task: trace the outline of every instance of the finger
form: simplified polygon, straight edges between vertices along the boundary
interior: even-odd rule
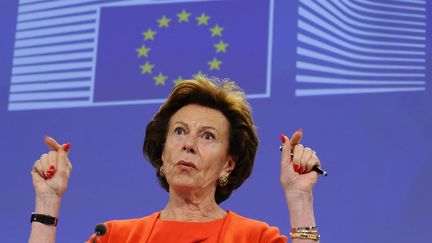
[[[300,129],[299,129],[295,132],[294,133],[291,138],[290,143],[293,147],[301,142],[301,141],[303,134],[301,127]]]
[[[61,149],[61,145],[58,144],[56,140],[55,141],[52,137],[46,136],[44,137],[44,141],[49,148],[53,151],[57,151],[60,147]]]
[[[50,151],[48,154],[48,157],[49,165],[53,165],[56,166],[57,164],[57,160],[58,152],[54,151]]]
[[[300,165],[299,173],[302,174],[306,172],[307,166],[308,161],[311,159],[313,154],[313,150],[310,148],[304,148],[302,158],[301,156]]]
[[[299,172],[301,161],[303,155],[304,147],[302,144],[298,144],[294,146],[293,153],[293,161],[294,171]]]
[[[39,160],[38,160],[34,162],[32,173],[36,173],[41,176],[41,177],[45,179],[46,178],[44,174],[44,170],[43,170],[41,161]]]
[[[57,156],[58,158],[58,152],[54,151],[50,151],[48,154],[48,158],[49,166],[48,171],[52,171],[53,176],[55,172],[58,167]]]
[[[291,162],[291,155],[292,147],[289,138],[283,134],[281,134],[282,147],[281,160],[282,162],[286,162],[287,163]]]
[[[313,151],[313,153],[311,157],[307,162],[306,167],[306,172],[304,173],[309,173],[312,169],[313,167],[317,166],[319,169],[320,165],[320,161],[319,159]]]
[[[45,177],[49,177],[48,176],[46,172],[48,171],[49,167],[48,153],[47,155],[46,153],[41,155],[39,160],[40,160],[41,167],[42,171],[42,175]]]
[[[282,149],[282,151],[288,151],[292,152],[292,148],[297,144],[299,144],[302,138],[303,134],[302,130],[301,128],[294,132],[294,133],[291,138],[291,139],[283,134],[281,135],[281,139],[283,144]]]
[[[72,168],[71,164],[68,158],[68,152],[64,151],[67,150],[69,150],[70,146],[70,144],[63,144],[58,151],[57,160],[57,166],[59,171],[65,172],[68,174],[69,174]]]

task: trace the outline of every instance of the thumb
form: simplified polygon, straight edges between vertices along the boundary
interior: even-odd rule
[[[301,128],[294,132],[294,133],[291,138],[290,143],[292,147],[292,149],[293,149],[295,145],[300,144],[303,134],[303,132]]]
[[[53,151],[58,151],[61,147],[61,145],[57,143],[58,142],[51,137],[49,136],[44,136],[44,141],[47,146]]]

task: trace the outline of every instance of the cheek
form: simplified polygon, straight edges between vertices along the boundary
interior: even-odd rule
[[[179,139],[167,138],[163,151],[162,155],[162,159],[164,163],[169,162],[171,162],[173,155],[177,150],[178,152],[178,147],[182,144],[177,140]]]
[[[202,166],[204,170],[205,171],[211,174],[219,174],[219,172],[223,169],[226,157],[224,156],[220,152],[218,153],[207,154],[207,156],[203,156],[202,158],[203,164]]]

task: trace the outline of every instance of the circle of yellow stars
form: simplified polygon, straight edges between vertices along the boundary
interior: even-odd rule
[[[227,53],[228,44],[222,40],[223,27],[216,24],[209,26],[209,21],[211,17],[203,12],[193,20],[191,20],[192,14],[184,9],[181,12],[176,14],[178,23],[191,23],[195,22],[197,26],[208,27],[212,38],[219,37],[219,42],[212,44],[215,49],[215,54],[222,53]],[[146,28],[148,29],[142,33],[144,42],[139,48],[136,48],[137,58],[149,58],[151,49],[148,44],[153,41],[155,41],[155,37],[160,29],[169,28],[172,20],[165,15],[163,15],[158,19],[156,21],[159,29]],[[144,64],[140,65],[141,75],[150,75],[154,81],[154,85],[165,85],[169,77],[160,72],[157,75],[152,72],[156,65],[146,60]],[[209,71],[219,71],[223,62],[216,57],[214,57],[206,63],[209,67]],[[199,69],[192,77],[201,76],[208,76]],[[171,81],[176,85],[184,79],[179,75],[177,78]]]

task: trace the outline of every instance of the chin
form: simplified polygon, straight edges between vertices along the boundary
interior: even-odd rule
[[[170,187],[181,188],[195,188],[197,187],[195,179],[194,181],[190,176],[184,175],[179,175],[174,178],[168,181]]]

